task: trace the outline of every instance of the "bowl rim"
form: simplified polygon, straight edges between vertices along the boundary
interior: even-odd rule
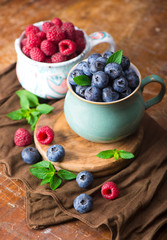
[[[67,83],[68,89],[75,97],[84,102],[97,105],[109,105],[122,102],[128,99],[132,96],[140,89],[141,83],[141,75],[139,69],[132,63],[130,63],[130,67],[135,71],[139,78],[139,84],[135,90],[130,94],[128,96],[118,100],[111,102],[96,102],[87,100],[83,98],[76,94],[72,88],[72,87],[68,80],[69,76],[69,75],[76,67],[79,63],[78,63],[72,67],[69,72],[67,76]],[[86,61],[89,59],[87,58],[83,60],[81,61]]]
[[[85,31],[75,26],[75,29],[78,30],[82,30],[84,34],[84,36],[86,43],[85,49],[77,56],[76,57],[66,61],[58,63],[52,63],[38,62],[28,57],[22,52],[21,47],[21,41],[24,37],[25,35],[25,31],[22,32],[20,36],[20,37],[15,40],[15,47],[16,53],[22,57],[28,62],[32,65],[44,67],[60,67],[72,64],[72,63],[77,61],[86,55],[89,50],[89,38]],[[47,22],[45,21],[42,21],[38,22],[31,24],[38,27],[41,27],[44,22]]]

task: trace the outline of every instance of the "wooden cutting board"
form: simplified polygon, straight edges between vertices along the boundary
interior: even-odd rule
[[[34,140],[36,147],[43,157],[44,160],[48,160],[46,154],[47,150],[51,145],[56,144],[62,145],[64,148],[66,153],[64,158],[62,162],[53,163],[56,168],[60,168],[68,170],[76,173],[84,170],[92,172],[94,176],[102,176],[114,173],[122,169],[127,166],[130,162],[135,160],[120,159],[116,161],[114,158],[108,159],[101,159],[95,156],[100,152],[105,150],[114,149],[129,151],[136,154],[140,146],[143,136],[143,129],[141,125],[136,133],[130,136],[125,139],[118,142],[112,143],[95,143],[87,140],[77,135],[69,126],[65,118],[64,113],[64,99],[59,101],[54,104],[54,109],[51,114],[45,115],[41,115],[36,125],[34,133]],[[38,142],[35,136],[38,129],[41,127],[46,125],[53,129],[54,133],[54,139],[50,145],[43,145]]]

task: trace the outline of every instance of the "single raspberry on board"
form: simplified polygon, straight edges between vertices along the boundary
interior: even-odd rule
[[[44,22],[42,25],[42,31],[46,33],[47,33],[49,29],[53,26],[55,25],[51,22]]]
[[[37,47],[35,47],[30,50],[30,55],[31,59],[32,59],[39,62],[44,62],[45,58],[45,54]]]
[[[16,145],[21,147],[24,146],[28,145],[32,143],[32,137],[28,130],[27,130],[23,128],[19,128],[15,133],[14,138],[14,142]]]
[[[86,44],[85,45],[85,40],[83,38],[79,37],[75,40],[76,46],[76,51],[79,55],[85,48]]]
[[[59,18],[55,18],[51,20],[52,23],[57,26],[61,27],[63,23],[62,22]]]
[[[48,126],[44,126],[42,127],[37,130],[36,137],[39,143],[44,144],[46,145],[51,143],[52,142],[54,138],[54,134],[53,130],[49,127]]]
[[[40,30],[37,26],[32,25],[28,25],[25,30],[25,35],[28,36],[30,34],[35,34],[41,31]]]
[[[55,26],[51,27],[48,31],[46,37],[47,35],[47,40],[53,41],[55,44],[59,43],[61,40],[65,39],[65,36],[61,29],[61,28],[58,27],[58,26]]]
[[[41,47],[40,47],[42,51],[43,51],[46,56],[50,56],[54,54],[54,53],[58,51],[57,45],[56,45],[52,42],[48,40],[43,40],[41,44]]]
[[[67,61],[67,56],[64,55],[59,52],[56,53],[51,56],[52,63],[57,63]]]
[[[26,47],[30,49],[32,49],[34,47],[39,47],[41,43],[41,39],[36,35],[32,34],[29,34],[27,38],[27,42]]]
[[[69,39],[74,40],[75,38],[75,29],[74,25],[70,22],[67,22],[63,23],[63,24],[61,28],[67,39]]]
[[[28,57],[30,58],[30,49],[25,46],[22,47],[22,52]]]
[[[114,182],[110,181],[112,182],[107,182],[102,186],[101,191],[102,196],[107,199],[112,200],[118,197],[119,195],[119,190],[117,186]]]
[[[41,31],[36,34],[42,41],[46,39],[46,33],[42,31]]]
[[[72,40],[66,39],[61,41],[60,41],[58,45],[59,45],[59,52],[66,56],[68,56],[72,54],[76,51],[76,45]]]

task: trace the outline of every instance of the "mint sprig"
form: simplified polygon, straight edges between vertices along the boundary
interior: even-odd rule
[[[122,150],[118,150],[114,149],[112,150],[107,150],[99,152],[96,156],[103,159],[108,159],[114,157],[115,160],[118,160],[119,158],[126,159],[130,159],[134,158],[134,154],[130,152]]]
[[[31,129],[34,130],[35,128],[35,126],[41,114],[46,114],[50,113],[53,109],[53,107],[47,104],[40,104],[38,100],[38,97],[32,93],[26,90],[20,90],[15,92],[20,99],[20,104],[21,108],[15,111],[8,113],[7,116],[8,117],[13,120],[20,120],[25,118],[30,125],[31,125]]]
[[[86,75],[79,75],[81,76],[77,76],[73,78],[74,82],[78,85],[83,86],[90,86],[91,85],[91,81],[89,77]]]
[[[111,63],[116,63],[121,64],[123,52],[122,50],[117,50],[119,51],[114,52],[107,60],[106,64]]]
[[[31,167],[29,170],[31,173],[33,175],[39,179],[41,179],[41,185],[43,185],[49,183],[50,183],[50,188],[53,190],[57,189],[61,184],[62,182],[62,180],[71,180],[76,178],[76,174],[73,173],[66,170],[61,169],[57,171],[54,167],[51,162],[47,161],[41,161],[31,166]]]

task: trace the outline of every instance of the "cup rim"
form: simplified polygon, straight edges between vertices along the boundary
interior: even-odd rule
[[[76,57],[66,61],[58,63],[52,63],[38,62],[28,57],[22,52],[21,47],[21,41],[25,35],[25,31],[22,32],[20,36],[20,37],[15,40],[15,47],[16,53],[21,55],[24,59],[30,63],[30,64],[43,67],[61,67],[66,65],[70,65],[72,63],[76,61],[78,61],[78,59],[80,59],[85,56],[89,49],[89,47],[88,40],[89,42],[88,36],[85,32],[85,31],[75,26],[75,29],[80,30],[82,30],[84,34],[84,36],[86,43],[85,49],[77,56]],[[41,27],[41,26],[45,21],[41,21],[33,24],[34,26]]]
[[[141,76],[140,72],[136,66],[132,63],[130,63],[130,67],[135,71],[139,78],[139,84],[135,90],[130,94],[128,96],[118,100],[111,102],[96,102],[87,100],[81,97],[74,92],[71,85],[68,80],[69,76],[69,75],[73,70],[79,63],[76,64],[76,65],[71,68],[67,76],[67,83],[68,89],[75,97],[84,102],[97,105],[109,105],[122,102],[128,99],[136,93],[139,89],[141,85]],[[88,59],[89,58],[82,60],[83,61],[87,61]]]

